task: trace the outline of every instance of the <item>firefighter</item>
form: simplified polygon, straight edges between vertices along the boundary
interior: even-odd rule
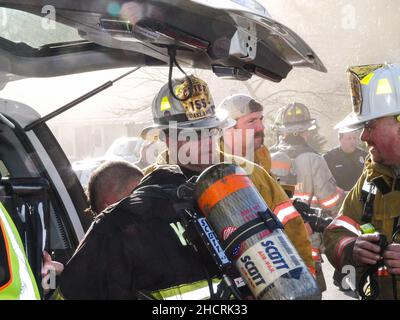
[[[277,114],[273,127],[281,137],[280,141],[276,147],[277,151],[271,154],[272,162],[272,173],[278,177],[282,183],[295,185],[295,191],[292,199],[298,199],[305,203],[311,207],[319,207],[327,211],[331,216],[335,216],[342,200],[344,192],[337,185],[323,157],[310,147],[307,141],[309,137],[309,131],[316,128],[316,120],[311,118],[308,108],[303,104],[295,102],[280,109]],[[326,290],[326,283],[323,276],[321,264],[322,260],[321,254],[323,249],[322,242],[322,236],[320,232],[315,232],[309,228],[310,239],[312,244],[312,254],[316,264],[317,272],[317,278],[321,291]]]
[[[262,167],[270,174],[271,168],[271,157],[268,149],[264,144],[265,131],[263,109],[263,105],[248,95],[242,94],[236,94],[226,97],[220,104],[217,110],[225,110],[222,112],[227,112],[228,116],[236,121],[235,126],[226,130],[223,137],[220,142],[220,149],[228,153],[244,157],[249,160],[254,162]]]
[[[252,180],[266,202],[278,217],[285,227],[285,231],[312,273],[316,274],[310,252],[311,248],[302,219],[281,187],[263,168],[243,158],[217,151],[217,142],[222,134],[221,129],[229,129],[235,125],[235,121],[228,117],[220,119],[217,115],[212,97],[207,84],[201,79],[191,76],[192,86],[195,90],[192,97],[185,101],[180,101],[170,93],[168,84],[163,86],[153,102],[153,113],[154,125],[146,128],[142,131],[142,138],[152,140],[158,135],[167,145],[168,149],[157,158],[157,163],[145,169],[145,174],[157,169],[157,165],[170,164],[177,164],[188,178],[199,174],[212,164],[224,161],[240,165],[249,173]],[[188,92],[190,85],[188,80],[175,80],[172,86],[175,92]]]
[[[362,172],[367,154],[366,152],[357,146],[359,139],[359,131],[346,127],[338,129],[338,134],[339,146],[336,147],[324,154],[324,158],[339,187],[348,192],[354,185],[360,176]]]
[[[400,241],[399,237],[400,193],[400,119],[400,66],[396,64],[373,65],[350,67],[348,71],[353,105],[353,110],[337,127],[363,128],[361,140],[368,145],[369,153],[361,176],[346,198],[339,214],[325,231],[324,236],[327,257],[334,267],[341,273],[343,267],[351,266],[355,267],[357,277],[354,286],[358,287],[365,272],[383,261],[383,266],[370,276],[372,280],[369,293],[363,293],[371,298],[386,299],[400,299]],[[389,243],[388,247],[378,245],[378,239],[382,238],[378,233],[385,235]],[[377,233],[369,233],[368,229],[377,231]],[[374,289],[379,288],[379,292]]]

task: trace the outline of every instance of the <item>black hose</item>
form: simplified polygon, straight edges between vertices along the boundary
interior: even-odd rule
[[[168,82],[169,90],[171,94],[176,100],[181,101],[185,101],[192,97],[193,95],[193,83],[191,79],[184,71],[180,66],[177,61],[176,58],[176,48],[174,48],[170,47],[169,49],[168,47],[168,53],[170,57],[169,68]],[[177,97],[174,92],[172,84],[172,78],[173,66],[176,65],[181,72],[185,75],[185,79],[188,81],[189,87],[189,93],[187,97],[181,98]]]

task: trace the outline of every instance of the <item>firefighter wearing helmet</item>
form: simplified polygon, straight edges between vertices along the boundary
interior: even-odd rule
[[[351,283],[352,288],[357,290],[363,299],[400,299],[400,234],[399,230],[400,200],[400,64],[380,64],[352,67],[348,69],[353,110],[337,127],[363,128],[361,139],[369,146],[369,152],[362,175],[348,195],[338,215],[324,233],[324,242],[326,246],[326,254],[329,260],[339,272],[343,271],[343,267],[351,265],[355,267],[357,277],[355,282]],[[366,292],[365,280],[369,277],[370,284]]]
[[[283,223],[286,233],[311,271],[315,275],[314,263],[310,254],[311,246],[304,227],[304,223],[279,184],[260,166],[241,157],[218,151],[217,143],[222,134],[222,129],[227,130],[235,125],[236,121],[229,117],[229,113],[218,113],[214,107],[212,96],[206,82],[194,76],[190,76],[191,81],[194,88],[199,84],[202,92],[193,91],[193,96],[186,101],[181,101],[170,92],[168,83],[162,87],[153,101],[152,109],[154,122],[152,126],[145,128],[142,132],[142,138],[151,139],[157,136],[166,142],[168,149],[160,155],[155,164],[145,169],[145,175],[151,172],[161,165],[170,164],[177,164],[187,178],[198,175],[206,168],[213,164],[220,162],[227,162],[239,165],[248,172],[252,181],[266,202]],[[204,146],[208,145],[213,146],[207,151],[211,154],[206,158],[211,160],[197,165],[193,163],[198,159],[189,158],[185,163],[178,157],[182,152],[191,142],[200,148],[198,154],[204,154]],[[173,80],[171,86],[176,93],[189,91],[190,83],[188,78]],[[210,111],[195,117],[191,116],[192,106],[203,99],[210,102],[206,105]],[[197,131],[200,139],[204,140],[201,136],[201,129],[209,138],[209,143],[197,143],[196,139],[189,141],[194,137],[192,133]],[[217,130],[221,134],[217,136],[211,134],[207,135],[207,131],[212,132]],[[177,128],[177,131],[171,129],[171,125]]]
[[[322,244],[322,236],[323,226],[329,224],[325,222],[329,216],[335,216],[343,198],[344,192],[337,185],[323,157],[319,154],[307,143],[310,131],[316,128],[316,120],[312,118],[307,107],[303,103],[294,102],[280,109],[278,112],[272,128],[279,137],[279,141],[271,155],[272,161],[272,173],[278,177],[282,183],[295,185],[295,191],[293,197],[296,201],[296,205],[305,204],[298,207],[306,221],[310,210],[305,208],[311,207],[323,209],[325,217],[321,217],[320,223],[316,224],[309,221],[309,235],[312,245],[312,253],[317,269],[317,278],[321,291],[326,290],[326,284],[322,272],[321,264],[322,260],[321,255],[323,249]]]

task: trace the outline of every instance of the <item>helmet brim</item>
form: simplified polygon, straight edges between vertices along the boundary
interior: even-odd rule
[[[214,117],[210,117],[206,119],[202,119],[193,121],[179,122],[175,122],[169,125],[161,125],[155,124],[147,127],[143,129],[141,133],[141,137],[145,140],[153,141],[158,139],[159,134],[161,130],[170,128],[179,129],[198,130],[216,128],[224,129],[228,129],[232,127],[236,124],[236,121],[230,118],[221,119],[215,116]]]
[[[372,119],[373,117],[374,116],[367,117],[363,117],[359,116],[353,112],[349,113],[344,119],[337,124],[335,125],[334,129],[335,129],[339,130],[343,128],[347,128],[356,130],[362,128],[364,123]]]
[[[359,128],[352,128],[344,126],[345,127],[338,128],[338,133],[343,134],[353,132],[359,130]]]
[[[400,113],[397,109],[395,111],[378,116],[378,117],[374,114],[368,115],[370,116],[362,116],[358,115],[353,112],[349,114],[341,121],[337,124],[335,125],[334,129],[340,129],[346,127],[357,130],[357,129],[361,129],[363,128],[365,123],[372,120],[390,116],[394,116]]]
[[[300,121],[284,124],[286,125],[279,125],[275,128],[277,129],[279,133],[286,134],[290,134],[296,132],[310,131],[315,129],[317,128],[316,123],[316,119],[310,119],[305,121]]]

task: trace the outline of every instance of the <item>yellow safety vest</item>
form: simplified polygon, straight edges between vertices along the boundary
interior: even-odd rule
[[[0,285],[0,300],[39,300],[40,296],[36,282],[28,262],[20,236],[12,220],[4,206],[0,202],[0,241],[5,244],[6,259],[2,261],[6,261],[6,265],[0,267],[7,271],[7,275]]]

